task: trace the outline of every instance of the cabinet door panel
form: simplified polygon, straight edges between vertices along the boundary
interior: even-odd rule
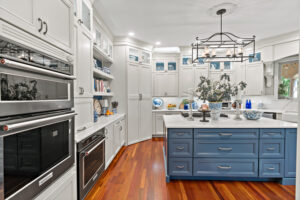
[[[297,129],[286,129],[285,149],[285,177],[296,177],[296,159],[297,141]]]
[[[246,81],[247,85],[246,90],[246,95],[261,95],[263,94],[264,84],[264,77],[263,72],[264,74],[263,64],[261,63],[256,63],[254,64],[247,64],[246,67]]]
[[[86,129],[92,125],[93,125],[93,99],[89,98],[83,98],[79,99],[75,99],[75,109],[77,114],[78,114],[75,118],[75,129],[78,133],[79,132]]]
[[[0,18],[2,18],[12,24],[28,31],[38,33],[37,28],[35,28],[35,23],[38,23],[34,21],[34,0],[21,0],[23,1],[17,0],[0,0]]]
[[[166,96],[166,87],[165,83],[167,82],[166,79],[166,75],[164,74],[156,73],[152,75],[154,76],[154,78],[153,83],[154,81],[154,96]]]
[[[166,95],[164,96],[178,96],[178,74],[176,73],[168,73],[166,76],[165,81],[164,79],[164,83],[166,86]]]
[[[84,96],[89,97],[87,96],[92,96],[93,91],[92,86],[93,84],[91,71],[92,63],[92,38],[87,34],[79,28],[77,30],[77,40],[76,47],[77,45],[76,60],[77,65],[76,68],[76,77],[77,77],[76,81],[75,96],[83,97]]]
[[[45,23],[42,32],[48,38],[46,39],[55,45],[69,52],[71,52],[72,29],[73,25],[73,14],[72,12],[73,8],[72,3],[68,0],[35,0],[35,7],[36,17],[41,19],[48,25],[46,26]]]
[[[140,101],[140,111],[139,115],[140,121],[139,135],[139,139],[142,140],[150,139],[152,134],[152,102],[151,97],[149,97]]]
[[[194,75],[194,71],[193,67],[183,67],[180,71],[179,77],[180,77],[179,83],[180,89],[180,96],[188,96],[187,91],[188,93],[189,89],[193,89],[194,87],[194,78],[192,78]]]
[[[110,125],[106,127],[105,126],[106,131],[105,150],[105,157],[106,167],[104,168],[108,169],[107,168],[113,159],[115,154],[114,149],[114,131],[113,124]]]
[[[138,142],[139,140],[139,119],[139,101],[137,96],[135,97],[129,97],[128,102],[128,144],[132,144]]]
[[[155,121],[155,125],[156,135],[163,135],[163,115],[159,114],[156,114]]]

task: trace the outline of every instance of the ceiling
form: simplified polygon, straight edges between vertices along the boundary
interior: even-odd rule
[[[220,20],[217,16],[210,14],[209,9],[217,5],[225,3],[232,3],[236,5],[235,11],[223,17],[223,30],[230,32],[242,37],[250,37],[256,34],[257,40],[294,31],[298,29],[299,25],[299,0],[204,0],[95,0],[94,6],[103,18],[105,22],[115,36],[126,36],[131,31],[135,33],[136,38],[152,44],[160,40],[162,46],[184,46],[189,45],[193,42],[195,37],[205,38],[220,30]]]

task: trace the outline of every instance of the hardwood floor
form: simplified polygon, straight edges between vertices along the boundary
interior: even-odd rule
[[[264,200],[274,200],[285,199],[283,200],[295,199],[295,186],[283,186],[277,183],[270,182],[266,183],[260,182],[217,181],[172,181],[168,183],[165,182],[164,164],[162,148],[163,143],[161,139],[155,139],[124,147],[123,147],[106,172],[102,176],[87,196],[86,200],[170,200],[229,200]]]

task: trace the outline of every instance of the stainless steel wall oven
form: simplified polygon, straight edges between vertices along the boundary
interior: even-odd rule
[[[102,173],[105,169],[105,141],[104,128],[89,137],[81,141],[77,145],[78,179],[78,196],[80,200],[84,199],[87,194],[96,182]]]
[[[72,108],[74,103],[73,94],[73,65],[48,56],[44,54],[8,41],[0,39],[0,137],[0,200],[6,199],[17,200],[32,199],[71,167],[75,163],[74,142],[74,118],[75,114]]]

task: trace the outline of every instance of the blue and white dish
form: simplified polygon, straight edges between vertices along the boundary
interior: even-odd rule
[[[153,98],[153,106],[156,108],[161,108],[162,107],[164,102],[163,101],[161,98]]]
[[[257,120],[261,118],[262,117],[262,113],[261,111],[253,110],[245,110],[243,113],[243,115],[246,119],[251,120]]]

